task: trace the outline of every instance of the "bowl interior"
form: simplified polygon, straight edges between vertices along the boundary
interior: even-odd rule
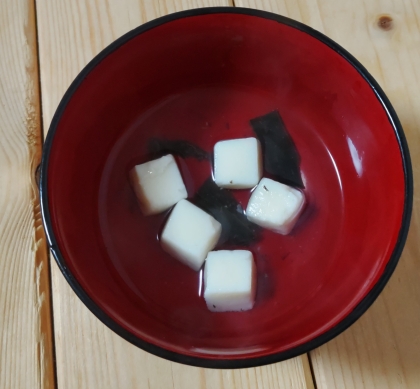
[[[242,359],[275,354],[303,344],[328,331],[349,315],[379,280],[395,246],[401,226],[404,203],[404,173],[399,143],[384,108],[367,82],[349,62],[331,48],[304,32],[273,20],[244,14],[224,13],[185,17],[160,25],[134,37],[101,60],[82,81],[62,110],[50,151],[48,169],[48,204],[53,232],[65,266],[98,307],[114,322],[139,339],[176,353],[207,359]],[[182,265],[161,250],[157,238],[166,215],[142,217],[126,176],[132,165],[149,160],[146,144],[151,137],[190,140],[210,152],[218,140],[254,136],[248,120],[278,108],[299,151],[309,204],[292,234],[284,236],[265,231],[262,240],[251,246],[258,268],[257,300],[253,310],[241,313],[210,313],[205,306],[201,275]],[[190,197],[211,173],[209,161],[178,160]],[[250,191],[236,191],[235,195],[245,209]]]

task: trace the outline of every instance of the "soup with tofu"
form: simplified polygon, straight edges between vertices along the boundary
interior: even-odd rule
[[[154,301],[161,313],[186,305],[201,310],[204,317],[214,311],[230,315],[229,311],[245,311],[257,309],[288,294],[287,285],[293,281],[295,263],[305,256],[305,245],[296,243],[318,236],[318,231],[313,230],[315,210],[322,208],[322,204],[311,204],[311,189],[313,185],[321,185],[308,180],[305,174],[305,160],[300,161],[299,148],[304,134],[287,129],[280,112],[261,96],[258,104],[254,105],[247,91],[239,90],[231,100],[248,108],[244,112],[255,112],[254,116],[244,115],[230,116],[228,111],[221,111],[218,116],[195,109],[197,105],[211,107],[224,91],[216,88],[210,94],[207,88],[205,97],[199,90],[165,102],[162,106],[142,116],[118,142],[111,153],[104,172],[101,188],[100,214],[102,231],[108,244],[108,255],[130,298]],[[206,259],[213,254],[227,258],[219,266],[206,268]],[[216,296],[210,285],[222,285],[227,273],[231,279]],[[249,252],[254,266],[249,267],[246,258],[235,253]],[[339,196],[327,206],[340,207]],[[238,258],[233,266],[227,259],[231,256]],[[278,261],[284,262],[283,271],[279,271]],[[127,256],[123,264],[119,259],[121,255]]]

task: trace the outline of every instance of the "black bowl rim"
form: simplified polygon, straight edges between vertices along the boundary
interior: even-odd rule
[[[359,61],[338,44],[323,34],[302,23],[274,13],[252,9],[235,7],[210,7],[183,11],[167,15],[148,22],[132,30],[113,42],[92,59],[78,75],[65,93],[54,115],[45,141],[41,164],[40,185],[40,195],[42,218],[50,249],[62,273],[76,294],[95,316],[116,333],[129,342],[154,355],[176,362],[199,367],[229,369],[254,367],[282,361],[308,352],[322,345],[337,336],[350,326],[371,306],[385,286],[393,272],[401,255],[408,233],[411,217],[413,197],[413,176],[409,151],[403,130],[396,113],[386,95],[375,80]],[[400,149],[404,172],[405,182],[405,197],[402,221],[396,245],[380,279],[357,306],[347,316],[331,329],[311,340],[299,346],[280,352],[258,357],[239,359],[216,359],[195,357],[171,351],[142,340],[118,324],[97,305],[81,286],[66,266],[66,262],[60,250],[52,227],[49,208],[47,185],[48,185],[48,162],[54,136],[66,106],[79,86],[91,71],[106,57],[137,35],[166,23],[182,18],[218,13],[235,14],[241,14],[268,19],[292,27],[310,35],[328,46],[349,62],[360,74],[371,87],[383,107],[394,130]]]

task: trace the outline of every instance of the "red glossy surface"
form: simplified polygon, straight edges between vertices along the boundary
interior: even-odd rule
[[[273,21],[247,15],[218,14],[185,18],[165,24],[139,35],[105,58],[89,75],[74,94],[59,123],[50,155],[48,195],[53,229],[69,269],[93,300],[114,320],[136,336],[169,350],[198,357],[238,359],[272,354],[302,344],[327,331],[349,314],[375,284],[387,263],[399,233],[404,203],[404,177],[399,148],[394,132],[380,103],[369,86],[354,68],[333,50],[305,33]],[[189,140],[210,151],[217,140],[253,136],[248,120],[278,108],[300,152],[309,205],[291,235],[283,236],[264,231],[263,240],[252,246],[259,274],[256,305],[253,310],[242,313],[210,313],[200,295],[199,275],[162,252],[156,238],[165,216],[142,217],[127,178],[127,172],[133,165],[147,160],[146,143],[151,136]],[[211,173],[208,162],[179,161],[190,196]],[[235,194],[245,208],[249,192],[238,190]]]

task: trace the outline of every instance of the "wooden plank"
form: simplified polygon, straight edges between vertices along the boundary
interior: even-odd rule
[[[34,178],[35,170],[40,161],[41,149],[41,142],[35,14],[32,0],[1,0],[0,5],[0,218],[0,389],[54,388],[54,374],[50,303],[49,266],[45,239],[41,223],[37,186]]]
[[[285,362],[265,367],[232,371],[211,370],[189,367],[169,362],[146,353],[129,344],[114,334],[94,317],[73,293],[58,269],[53,262],[52,276],[58,388],[163,388],[263,388],[267,389],[285,387],[293,389],[313,388],[307,355]],[[229,5],[225,0],[180,1],[168,0],[164,1],[112,0],[105,1],[83,0],[68,1],[38,0],[37,7],[39,38],[44,126],[46,130],[61,97],[72,80],[86,63],[105,46],[127,31],[146,21],[171,12],[189,8],[204,6]]]
[[[418,188],[420,177],[420,155],[417,149],[420,141],[420,2],[413,0],[356,0],[352,1],[318,0],[280,0],[266,1],[236,0],[235,5],[264,9],[297,19],[323,32],[342,45],[362,62],[382,86],[397,111],[408,140],[413,164],[415,186],[414,211],[408,240],[402,257],[394,275],[377,301],[357,323],[339,337],[311,353],[316,382],[318,389],[349,388],[420,388],[420,332],[418,328],[420,321],[420,252],[418,243],[420,215]]]

